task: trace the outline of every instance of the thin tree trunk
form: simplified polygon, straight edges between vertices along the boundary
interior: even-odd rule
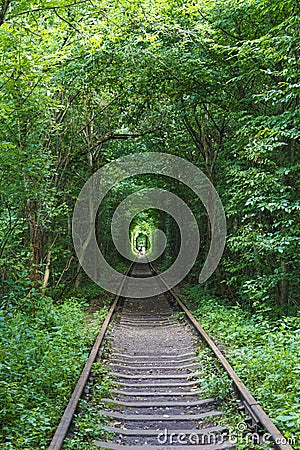
[[[4,23],[5,17],[6,14],[9,6],[11,2],[11,0],[3,0],[2,3],[0,13],[0,26]]]
[[[47,255],[46,264],[43,280],[42,289],[42,294],[45,295],[46,289],[49,281],[50,273],[51,256],[51,252],[49,251]]]
[[[287,307],[288,303],[289,283],[288,279],[287,278],[287,267],[286,262],[284,258],[281,258],[280,261],[281,270],[283,278],[281,282],[280,295],[280,305],[283,309]]]
[[[35,201],[27,200],[27,206],[29,222],[29,230],[30,246],[31,258],[29,263],[30,279],[33,284],[33,286],[36,290],[40,290],[40,277],[39,270],[41,258],[41,250],[40,233],[39,226],[36,215],[37,206]]]

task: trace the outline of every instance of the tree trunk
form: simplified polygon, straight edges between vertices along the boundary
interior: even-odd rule
[[[5,17],[6,14],[11,1],[12,0],[3,0],[2,3],[0,13],[0,26],[4,23]]]
[[[42,294],[45,295],[46,289],[48,284],[50,273],[51,256],[51,252],[49,251],[47,255],[46,266],[43,279],[42,290]]]
[[[287,307],[288,303],[289,283],[289,282],[287,278],[287,267],[286,262],[284,258],[280,258],[280,263],[282,275],[282,279],[280,289],[280,305],[282,309],[288,308]]]
[[[30,279],[35,289],[38,290],[40,289],[40,275],[39,271],[41,258],[41,248],[40,229],[39,224],[37,220],[37,205],[35,200],[27,200],[27,207],[29,222],[29,233],[30,243],[29,241],[31,257],[29,264]]]

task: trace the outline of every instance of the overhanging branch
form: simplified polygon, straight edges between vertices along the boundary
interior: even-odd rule
[[[110,140],[121,139],[119,140],[133,139],[147,135],[153,133],[162,129],[162,127],[161,126],[156,128],[142,132],[136,133],[111,133],[105,136],[88,149],[89,152],[93,151],[96,148],[101,145],[105,142]]]

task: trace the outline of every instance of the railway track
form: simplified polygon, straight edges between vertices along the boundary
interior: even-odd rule
[[[199,389],[199,374],[200,364],[198,352],[203,340],[212,350],[231,378],[242,408],[253,425],[267,432],[276,449],[293,450],[243,384],[219,350],[172,291],[149,298],[135,299],[117,297],[111,308],[67,408],[48,450],[60,450],[69,429],[72,418],[96,357],[104,346],[103,340],[109,344],[107,367],[112,384],[111,397],[102,399],[104,406],[100,414],[107,418],[111,425],[105,427],[112,437],[104,441],[95,440],[93,444],[94,448],[111,449],[133,448],[137,450],[147,448],[151,450],[178,449],[210,450],[235,449],[237,445],[229,436],[225,427],[218,425],[218,419],[225,413],[214,398],[206,398]],[[149,264],[138,262],[132,266],[131,275],[134,283],[134,277],[151,277],[153,272]],[[178,321],[173,313],[179,309],[185,312],[187,321]],[[109,322],[111,326],[107,332]]]

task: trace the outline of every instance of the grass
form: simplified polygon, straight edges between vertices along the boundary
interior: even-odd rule
[[[93,364],[93,370],[94,380],[90,379],[87,385],[88,394],[81,398],[78,410],[73,419],[71,429],[68,436],[65,440],[63,447],[63,450],[74,450],[72,449],[82,450],[95,449],[95,445],[93,445],[93,440],[104,441],[113,435],[106,429],[106,425],[109,423],[110,419],[105,416],[101,415],[101,409],[104,409],[104,405],[101,399],[110,397],[111,383],[110,379],[107,373],[107,369],[100,361]]]
[[[238,306],[232,306],[221,300],[205,293],[199,285],[186,288],[184,298],[196,317],[202,325],[218,343],[237,373],[257,400],[266,411],[287,439],[292,439],[294,449],[300,449],[300,385],[299,381],[300,367],[299,361],[300,351],[300,315],[289,317],[284,317],[279,320],[275,320],[259,314],[251,316]]]
[[[16,308],[0,311],[0,387],[1,391],[0,404],[0,419],[1,423],[0,446],[1,450],[13,450],[17,449],[28,450],[36,449],[41,450],[46,449],[72,392],[75,386],[100,326],[107,312],[107,305],[102,306],[101,310],[95,314],[92,320],[86,321],[87,304],[85,299],[72,297],[57,305],[48,297],[41,297],[35,308],[34,313],[30,313],[31,309],[24,309]]]

